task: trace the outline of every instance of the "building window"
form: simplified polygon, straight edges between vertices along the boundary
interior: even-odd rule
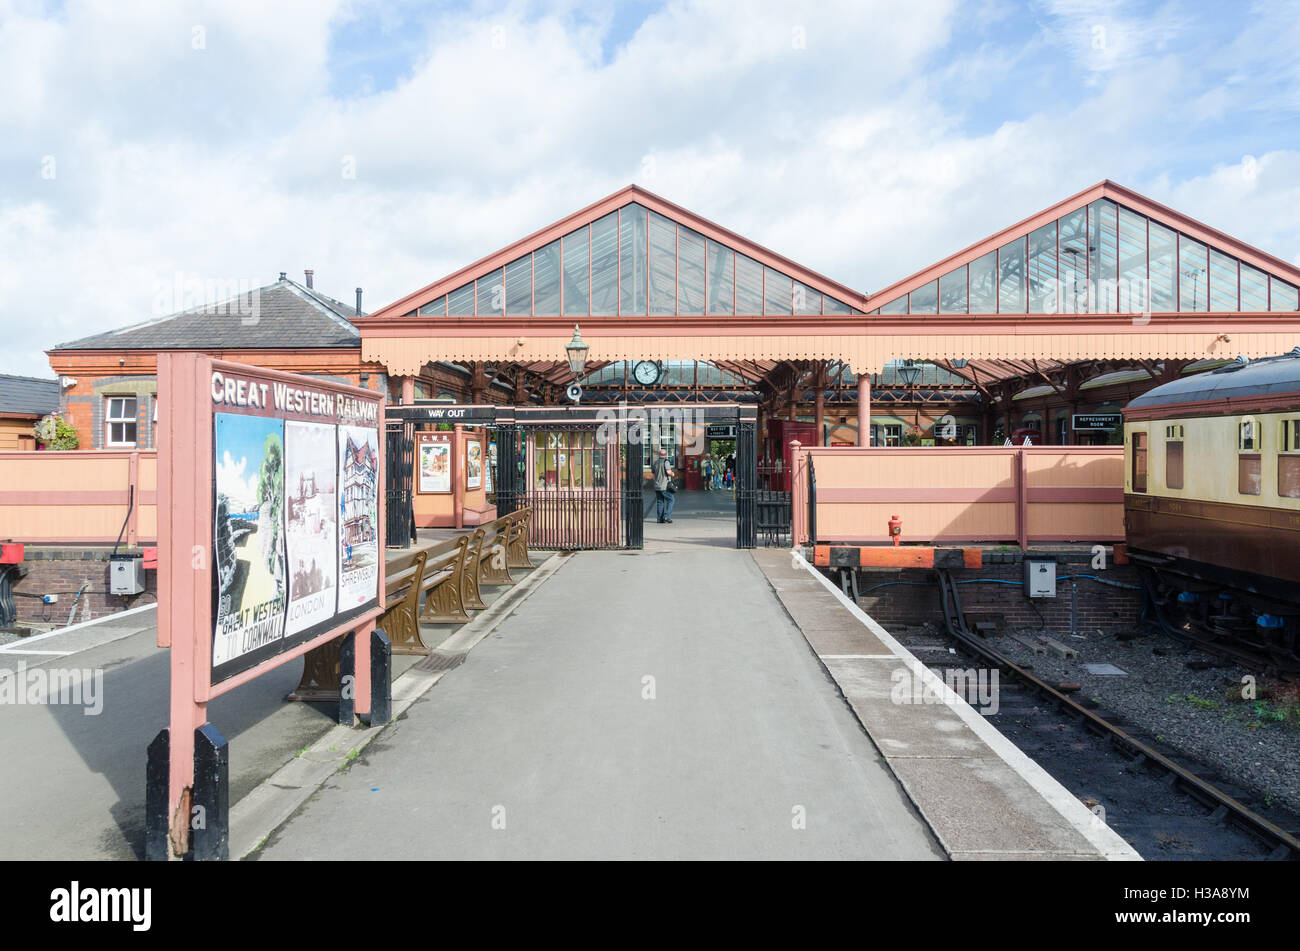
[[[603,488],[607,487],[607,446],[599,445],[594,431],[560,430],[537,432],[534,436],[534,484],[537,489],[561,490]]]
[[[1133,432],[1132,437],[1132,472],[1131,477],[1133,493],[1145,493],[1147,489],[1147,434],[1143,432]]]
[[[1282,420],[1282,436],[1278,457],[1278,496],[1289,498],[1300,498],[1300,418]]]
[[[878,425],[871,428],[876,432],[873,438],[873,444],[878,446],[895,447],[901,446],[902,430],[902,425]]]
[[[106,445],[111,448],[116,447],[135,447],[137,443],[137,397],[106,397],[105,421],[106,425]]]
[[[1167,488],[1181,490],[1184,486],[1184,445],[1183,441],[1184,429],[1182,425],[1166,426],[1165,455],[1165,483]]]

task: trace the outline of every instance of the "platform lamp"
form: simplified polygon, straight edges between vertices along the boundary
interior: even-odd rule
[[[898,375],[905,387],[910,387],[917,383],[921,377],[922,373],[922,367],[916,364],[914,360],[908,359],[903,362],[897,369]]]
[[[565,346],[570,370],[576,376],[580,376],[585,368],[589,347],[581,337],[578,325],[575,324],[573,339]]]

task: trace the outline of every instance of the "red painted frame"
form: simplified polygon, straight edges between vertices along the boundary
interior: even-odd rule
[[[382,425],[377,425],[378,566],[377,604],[339,625],[214,685],[211,681],[212,664],[213,480],[213,413],[217,411],[210,394],[214,369],[243,378],[284,383],[375,403],[377,423],[383,423],[385,398],[382,393],[229,361],[220,361],[194,352],[158,353],[159,426],[163,437],[158,440],[158,531],[161,551],[158,561],[158,646],[170,649],[169,791],[168,796],[169,842],[178,840],[177,824],[189,825],[188,810],[179,810],[194,782],[194,734],[207,720],[208,701],[349,632],[355,632],[355,711],[363,715],[371,710],[370,636],[383,609],[385,506]]]

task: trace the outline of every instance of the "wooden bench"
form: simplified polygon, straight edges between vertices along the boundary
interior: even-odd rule
[[[512,585],[517,583],[508,570],[507,542],[511,528],[516,518],[516,513],[511,513],[483,526],[485,534],[481,542],[479,556],[476,562],[478,585]]]
[[[386,564],[384,611],[376,625],[389,637],[394,654],[428,654],[431,649],[421,638],[419,623],[459,623],[471,620],[468,611],[486,609],[480,593],[481,584],[514,584],[507,567],[515,566],[521,550],[527,562],[526,533],[528,509],[524,509],[477,528],[471,535],[462,534],[426,549],[414,549],[389,559]],[[307,653],[299,685],[286,699],[308,701],[337,701],[339,697],[340,646],[341,637]]]
[[[418,619],[424,623],[459,623],[470,619],[463,597],[463,579],[466,567],[470,536],[462,534],[426,549],[427,558],[420,587],[425,603]],[[429,648],[421,646],[420,653],[426,653]]]
[[[526,550],[527,522],[529,511],[525,508],[506,515],[484,526],[485,533],[477,563],[479,585],[512,585],[517,582],[510,572],[510,568],[532,567],[527,559]],[[519,559],[521,540],[524,547],[523,564]]]
[[[508,567],[532,569],[532,565],[529,555],[528,539],[531,510],[526,507],[511,514],[515,517],[513,531],[506,541]]]
[[[428,551],[421,549],[415,549],[388,560],[385,567],[385,612],[376,624],[390,639],[393,653],[427,653],[420,636],[417,613],[419,607],[420,585],[425,573]]]
[[[423,550],[413,550],[388,561],[386,567],[384,612],[375,625],[389,637],[394,653],[425,653],[420,637],[416,617],[420,587],[416,582],[423,577],[427,553]],[[286,699],[297,701],[339,701],[340,651],[343,638],[338,637],[308,652],[304,658],[304,668],[300,683]]]

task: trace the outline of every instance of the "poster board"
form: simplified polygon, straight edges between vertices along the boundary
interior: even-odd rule
[[[212,626],[211,681],[213,685],[345,623],[378,605],[380,429],[378,393],[367,399],[340,393],[309,378],[269,379],[243,366],[214,366],[210,374],[212,460]]]
[[[452,451],[453,441],[451,432],[421,432],[416,434],[417,442],[417,492],[424,494],[448,494],[452,492]]]
[[[382,612],[382,395],[374,392],[246,365],[179,353],[160,363],[160,418],[166,439],[159,440],[160,532],[178,550],[159,573],[159,601],[170,609],[159,613],[159,646],[193,642],[192,670],[200,701],[305,651],[299,649],[351,629]]]
[[[349,633],[355,632],[354,714],[371,710],[370,635],[383,611],[385,510],[382,429],[385,399],[377,392],[186,352],[158,353],[158,510],[160,547],[158,565],[158,647],[169,648],[169,727],[154,741],[165,743],[166,807],[158,813],[165,824],[169,855],[183,855],[190,835],[187,811],[180,808],[193,789],[196,736],[205,725],[211,700]],[[146,838],[157,845],[152,824]]]
[[[471,490],[482,488],[485,460],[484,446],[481,437],[470,437],[465,444],[465,459],[466,489]]]

